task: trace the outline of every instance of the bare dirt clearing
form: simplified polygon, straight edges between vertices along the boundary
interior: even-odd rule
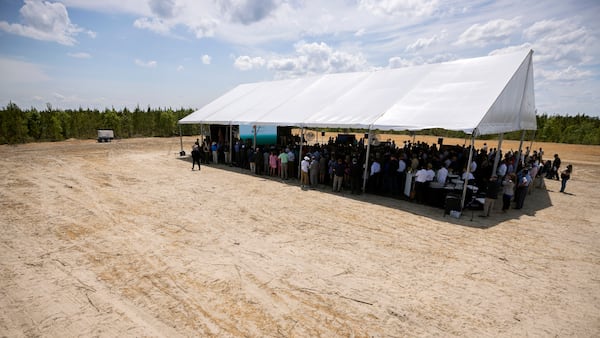
[[[295,181],[286,182],[249,175],[247,171],[223,166],[203,166],[201,172],[190,170],[191,161],[179,159],[179,138],[163,139],[126,139],[103,144],[90,140],[0,147],[0,336],[216,336],[220,337],[449,336],[599,336],[600,328],[600,147],[534,143],[533,148],[544,147],[546,159],[559,152],[564,163],[574,164],[574,175],[567,187],[568,194],[558,193],[560,182],[546,180],[548,191],[537,190],[526,200],[524,209],[495,214],[488,219],[443,217],[443,210],[373,195],[332,194],[329,189],[301,191]],[[505,142],[503,149],[518,149],[518,142]],[[184,138],[186,152],[196,138]],[[444,140],[452,145],[464,140]]]

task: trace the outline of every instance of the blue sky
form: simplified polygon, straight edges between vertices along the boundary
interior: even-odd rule
[[[145,107],[199,108],[241,83],[298,77],[316,74],[394,68],[533,49],[537,113],[600,116],[600,0],[529,1],[359,0],[78,0],[49,1],[27,0],[0,0],[0,105],[4,106],[12,101],[24,109],[32,107],[44,110],[49,102],[55,109]]]

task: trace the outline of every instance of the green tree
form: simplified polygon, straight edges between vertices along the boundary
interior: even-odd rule
[[[0,142],[12,144],[19,143],[24,143],[28,141],[28,123],[26,115],[16,104],[10,102],[6,108],[0,112]]]

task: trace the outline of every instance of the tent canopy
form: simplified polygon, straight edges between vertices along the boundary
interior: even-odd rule
[[[388,130],[418,130],[436,128],[461,131],[475,135],[496,134],[520,130],[536,130],[536,124],[532,56],[533,51],[529,51],[525,56],[521,52],[395,69],[385,69],[367,72],[340,73],[277,81],[251,83],[239,85],[200,109],[180,120],[179,124],[242,124],[311,127],[337,127]]]

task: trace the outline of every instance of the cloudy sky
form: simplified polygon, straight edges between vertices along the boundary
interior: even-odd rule
[[[59,1],[19,0],[0,0],[0,105],[4,106],[12,101],[24,109],[32,107],[45,109],[48,103],[57,108],[124,108],[145,107],[199,108],[239,84],[317,74],[403,67],[533,49],[537,113],[600,116],[600,0],[511,0],[501,1],[479,0],[154,0],[63,0]]]

